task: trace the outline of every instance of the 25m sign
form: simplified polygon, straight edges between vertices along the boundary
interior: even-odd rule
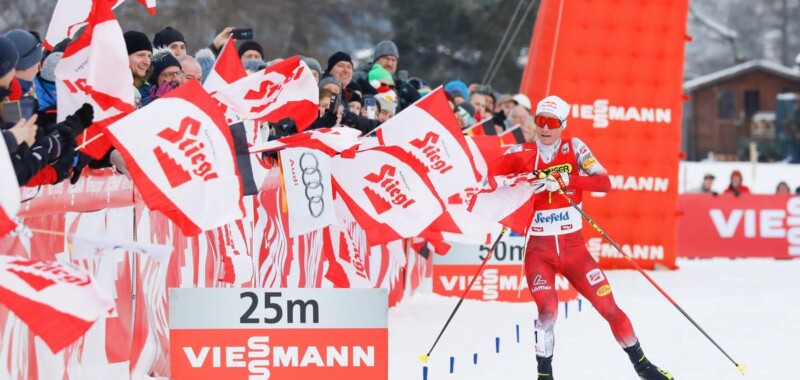
[[[388,292],[380,289],[170,289],[170,337],[172,376],[175,380],[236,379],[258,380],[281,379],[388,379]]]

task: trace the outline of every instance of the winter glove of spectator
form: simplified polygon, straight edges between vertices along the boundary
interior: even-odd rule
[[[84,103],[81,107],[66,119],[63,123],[71,129],[71,135],[74,137],[79,135],[93,123],[94,111],[92,105]]]
[[[275,131],[275,135],[274,139],[278,139],[292,135],[298,133],[295,122],[292,118],[284,118],[277,123],[272,125]]]
[[[83,170],[93,159],[89,156],[79,152],[76,152],[78,158],[76,163],[73,169],[72,175],[70,181],[71,185],[77,183],[81,176]]]

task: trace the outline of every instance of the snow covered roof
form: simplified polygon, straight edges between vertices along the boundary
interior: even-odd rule
[[[706,86],[755,70],[762,70],[794,80],[800,81],[800,71],[790,68],[784,66],[774,62],[762,59],[758,59],[742,63],[719,71],[695,78],[684,82],[683,87],[685,92],[689,93]]]

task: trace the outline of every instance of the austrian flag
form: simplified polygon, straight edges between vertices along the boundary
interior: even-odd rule
[[[319,91],[314,77],[307,65],[299,59],[298,55],[271,66],[262,71],[254,73],[218,90],[214,97],[226,106],[245,119],[265,121],[275,123],[287,117],[294,118],[298,131],[304,131],[318,116]]]
[[[0,145],[0,173],[4,173],[7,178],[0,182],[0,237],[4,236],[9,232],[16,228],[16,224],[13,219],[15,218],[21,202],[20,191],[16,177],[11,173],[15,173],[5,142]]]
[[[134,183],[141,193],[149,209],[161,211],[182,229],[183,234],[191,236],[215,228],[243,217],[242,189],[231,132],[217,103],[205,92],[197,81],[188,81],[180,87],[142,109],[125,117],[108,128],[111,140],[124,158]]]

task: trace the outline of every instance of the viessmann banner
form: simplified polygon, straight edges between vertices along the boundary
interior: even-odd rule
[[[800,196],[762,195],[742,195],[738,197],[728,194],[713,197],[706,194],[685,194],[680,196],[680,208],[683,214],[680,220],[679,237],[679,251],[681,257],[698,258],[724,257],[729,258],[761,257],[784,258],[800,258]]]
[[[540,5],[530,48],[530,53],[520,91],[528,95],[534,105],[546,95],[558,95],[572,105],[564,136],[582,138],[609,173],[613,191],[602,197],[585,194],[584,207],[598,224],[645,268],[651,268],[657,263],[674,268],[677,244],[677,178],[680,151],[682,86],[688,1],[639,1],[543,0]],[[608,268],[630,268],[624,259],[586,224],[584,229],[590,251],[599,256],[601,266]]]
[[[522,302],[528,302],[532,301],[524,272],[520,273],[523,263],[523,254],[525,246],[525,237],[516,236],[504,238],[498,245],[496,251],[485,267],[483,273],[476,279],[472,288],[467,292],[466,299],[489,301]],[[490,249],[490,245],[478,245],[458,243],[451,243],[451,249],[447,255],[435,255],[433,259],[433,290],[436,294],[459,297],[464,293]],[[535,286],[555,286],[560,301],[567,301],[577,298],[577,292],[563,276],[557,274],[555,284],[548,284],[542,279]]]
[[[172,288],[170,292],[170,342],[172,378],[178,380],[213,380],[224,379],[239,380],[326,379],[388,379],[388,294],[386,289],[248,289]]]

